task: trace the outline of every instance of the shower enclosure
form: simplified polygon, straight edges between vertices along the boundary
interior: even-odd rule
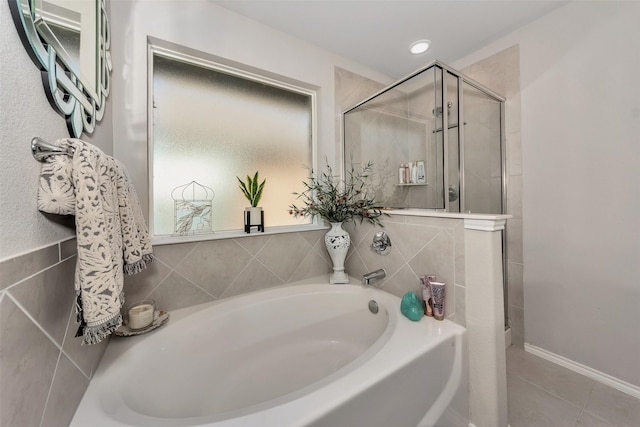
[[[500,214],[506,212],[505,156],[503,138],[504,98],[440,62],[435,62],[363,101],[343,113],[345,163],[360,163],[373,162],[376,171],[375,182],[376,197],[386,207],[400,209],[432,209],[450,212]]]
[[[506,160],[504,134],[504,98],[442,63],[435,62],[366,99],[343,113],[344,151],[345,171],[348,163],[365,164],[370,161],[374,166],[373,189],[384,207],[397,209],[428,209],[446,212],[484,214],[506,214]],[[504,270],[505,327],[508,327],[507,292],[507,274]],[[502,231],[503,265],[506,269],[506,231]]]

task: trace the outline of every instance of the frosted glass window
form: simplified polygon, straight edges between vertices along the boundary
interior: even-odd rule
[[[305,166],[312,165],[313,97],[311,93],[278,86],[243,76],[153,53],[153,94],[152,188],[153,200],[153,234],[157,236],[176,235],[176,199],[187,199],[197,201],[193,204],[202,210],[202,229],[193,231],[202,233],[243,229],[243,211],[250,205],[238,187],[236,176],[243,178],[258,171],[261,179],[268,180],[259,206],[263,207],[266,227],[286,226],[301,223],[288,214],[288,206],[296,200],[292,193],[302,191],[301,184],[309,174]]]

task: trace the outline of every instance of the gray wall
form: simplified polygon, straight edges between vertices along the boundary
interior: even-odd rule
[[[640,36],[637,19],[640,14],[640,2],[607,1],[603,2],[572,2],[452,65],[462,68],[516,44],[520,50],[520,64],[522,163],[522,215],[524,278],[523,291],[525,330],[524,340],[528,347],[557,360],[620,380],[618,387],[628,384],[640,395],[640,371],[636,360],[640,350],[640,334],[636,331],[640,321],[640,289],[638,282],[640,271],[640,224],[637,213],[640,208],[640,192],[637,187],[640,164],[640,85],[637,74],[640,64],[640,57],[636,42]]]

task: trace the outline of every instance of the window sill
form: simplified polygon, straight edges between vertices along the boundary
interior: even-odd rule
[[[297,225],[273,227],[265,227],[265,232],[258,232],[256,229],[252,229],[251,233],[246,233],[242,230],[230,230],[215,232],[181,236],[169,235],[153,236],[151,244],[155,246],[181,243],[240,238],[279,234],[320,230],[328,230],[330,227],[320,224],[305,224],[303,225]]]

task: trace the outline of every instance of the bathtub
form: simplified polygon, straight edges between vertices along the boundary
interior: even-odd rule
[[[400,298],[376,288],[354,285],[303,284],[274,288],[174,311],[168,324],[148,334],[127,338],[113,337],[71,423],[72,427],[142,426],[165,427],[208,426],[213,427],[359,427],[468,426],[465,328],[447,320],[439,321],[425,317],[415,323],[400,314]]]

